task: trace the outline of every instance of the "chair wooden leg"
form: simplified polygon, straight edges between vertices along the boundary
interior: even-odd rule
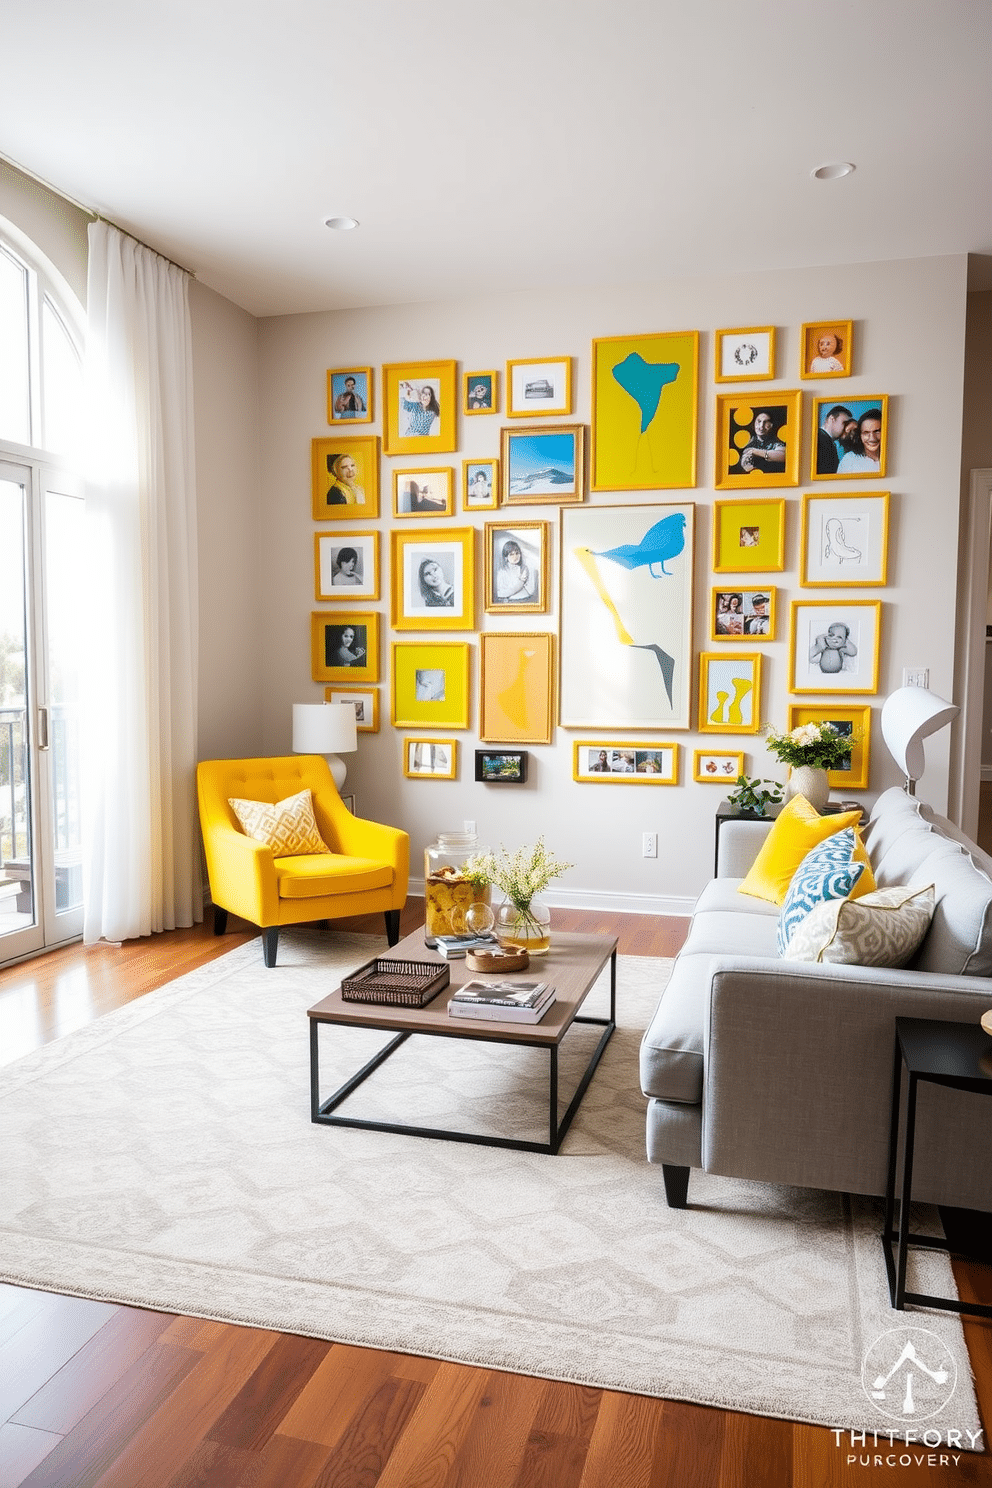
[[[669,1207],[682,1209],[687,1208],[687,1196],[690,1168],[685,1166],[662,1164],[666,1196]]]
[[[275,968],[279,932],[278,927],[269,927],[262,930],[263,953],[264,964],[268,968]]]
[[[384,912],[387,940],[390,947],[396,945],[400,938],[400,911],[397,909]]]
[[[214,907],[214,925],[213,932],[215,936],[222,936],[226,933],[228,920],[228,911],[216,905]]]

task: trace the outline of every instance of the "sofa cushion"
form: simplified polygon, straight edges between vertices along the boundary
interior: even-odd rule
[[[795,929],[783,954],[787,960],[895,968],[908,965],[927,932],[934,909],[934,889],[930,884],[925,887],[898,886],[876,891],[857,900],[836,899],[820,903]]]
[[[908,881],[913,887],[933,883],[935,891],[935,909],[929,930],[912,965],[914,969],[928,972],[992,976],[992,880],[958,844],[946,841],[934,833],[935,844]]]
[[[855,829],[849,828],[831,836],[807,854],[793,876],[784,901],[778,923],[776,943],[779,955],[784,955],[793,933],[816,906],[825,901],[847,899],[866,870],[866,863],[855,859],[857,843]]]
[[[879,855],[872,851],[872,860],[877,887],[882,888],[905,885],[927,856],[935,849],[945,844],[945,839],[926,823],[918,821],[903,830]]]
[[[738,891],[742,878],[720,878],[710,880],[695,903],[692,914],[697,915],[713,911],[719,911],[745,915],[763,915],[776,920],[778,915],[778,907],[771,902],[751,896],[743,896]]]
[[[910,797],[901,787],[891,787],[880,795],[871,811],[868,823],[863,829],[862,835],[873,866],[876,870],[879,863],[892,845],[907,829],[929,826],[923,814],[922,804],[914,797]]]
[[[331,853],[326,851],[321,854],[277,858],[274,863],[279,896],[284,899],[300,899],[367,891],[390,886],[393,880],[393,868],[388,864],[363,858]]]
[[[778,916],[774,913],[770,915],[722,911],[713,911],[694,915],[680,957],[719,954],[775,957]]]
[[[780,906],[784,900],[794,872],[810,850],[828,837],[844,829],[856,826],[861,816],[860,810],[821,816],[803,796],[795,796],[788,802],[774,822],[749,872],[740,886],[739,893],[767,900]]]
[[[276,858],[306,854],[327,854],[329,849],[321,837],[313,814],[311,790],[308,788],[275,803],[237,798],[230,798],[229,803],[246,835],[269,846]]]
[[[703,1086],[703,1030],[711,980],[706,959],[687,955],[683,951],[677,959],[671,976],[642,1040],[640,1050],[640,1076],[642,1093],[664,1100],[693,1104],[701,1102]]]

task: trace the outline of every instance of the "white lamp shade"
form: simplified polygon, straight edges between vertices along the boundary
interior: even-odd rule
[[[357,750],[357,729],[355,709],[351,703],[328,703],[324,704],[293,704],[293,751],[298,753],[321,754],[351,752]]]
[[[953,720],[960,710],[958,706],[921,687],[907,686],[897,690],[886,699],[881,712],[881,725],[884,742],[892,756],[911,784],[922,778],[925,767],[923,740]]]

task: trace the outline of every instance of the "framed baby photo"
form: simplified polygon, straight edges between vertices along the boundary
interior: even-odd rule
[[[502,504],[579,503],[583,501],[585,488],[584,455],[585,426],[579,424],[516,429],[504,427],[501,431]]]
[[[358,732],[379,733],[379,692],[377,688],[361,688],[341,689],[329,687],[325,689],[324,698],[326,702],[349,703],[354,707],[356,718],[356,727]]]
[[[467,729],[469,725],[469,680],[470,646],[463,642],[397,642],[392,645],[391,721],[394,727]]]
[[[475,624],[474,549],[475,528],[459,528],[392,532],[391,595],[392,603],[391,622],[393,629],[471,630]]]
[[[719,383],[766,380],[773,379],[775,375],[775,327],[754,327],[715,331],[715,361],[714,380]]]
[[[555,637],[548,633],[523,632],[509,633],[483,632],[480,637],[481,676],[480,687],[480,736],[483,742],[514,743],[551,743],[555,723]]]
[[[776,591],[773,585],[755,589],[712,588],[711,593],[710,620],[710,639],[716,641],[745,639],[750,642],[761,642],[775,640],[775,607]]]
[[[700,732],[751,734],[759,732],[761,725],[761,707],[760,690],[762,657],[760,653],[701,653],[700,659],[699,709],[698,728]]]
[[[376,435],[350,437],[343,436],[313,439],[311,443],[312,515],[314,520],[365,520],[379,518],[379,439]]]
[[[321,532],[315,535],[315,598],[319,601],[340,601],[353,602],[357,599],[379,599],[379,533],[374,530]]]
[[[731,751],[717,751],[695,750],[693,760],[693,779],[698,783],[714,783],[726,786],[736,783],[737,779],[745,773],[745,754]]]
[[[452,516],[454,509],[454,470],[450,467],[393,470],[393,515],[399,517],[433,517]]]
[[[543,613],[549,609],[550,521],[505,523],[491,522],[485,524],[485,610],[490,613],[509,611]]]
[[[573,743],[573,780],[583,783],[677,785],[679,777],[679,744],[652,740],[623,741],[581,740]]]
[[[463,395],[463,413],[470,416],[498,412],[498,372],[493,369],[479,372],[464,372],[462,381]]]
[[[801,566],[800,582],[803,587],[860,587],[885,586],[887,579],[889,492],[847,494],[831,491],[827,494],[804,494],[802,509]]]
[[[795,601],[791,603],[789,672],[790,691],[797,694],[810,693],[873,694],[878,690],[881,609],[880,601],[840,600]]]
[[[342,613],[313,612],[311,618],[312,677],[316,682],[375,682],[379,680],[379,616],[376,611]]]
[[[771,498],[748,501],[715,500],[713,504],[713,569],[717,573],[777,572],[785,569],[785,500]]]
[[[808,323],[802,324],[800,336],[800,376],[804,379],[821,379],[850,376],[853,366],[853,355],[852,322],[848,320]]]
[[[384,410],[383,417],[383,449],[387,455],[427,455],[453,452],[457,447],[456,364],[454,360],[383,365],[382,369]]]
[[[423,779],[428,778],[452,780],[456,778],[457,758],[457,739],[407,738],[403,740],[404,754],[404,777],[411,779]]]
[[[471,460],[462,461],[462,512],[494,509],[498,506],[499,490],[499,461],[495,459]]]
[[[370,423],[373,419],[373,373],[370,367],[359,368],[329,369],[327,375],[328,423],[332,425]]]
[[[507,416],[512,418],[568,415],[572,412],[571,357],[508,360],[506,365],[507,393]]]
[[[811,479],[869,478],[886,475],[887,456],[888,395],[878,395],[865,398],[818,398],[813,400]]]
[[[799,474],[801,391],[775,391],[762,401],[736,394],[717,394],[717,440],[715,485],[717,489],[765,488],[798,485]]]
[[[840,706],[829,704],[812,706],[802,705],[789,705],[787,726],[789,731],[808,723],[829,723],[841,733],[854,740],[851,756],[841,768],[828,770],[828,780],[831,787],[853,790],[867,789],[869,780],[871,722],[871,705]]]

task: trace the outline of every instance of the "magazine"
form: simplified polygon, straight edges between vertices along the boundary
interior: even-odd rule
[[[484,981],[474,980],[467,982],[454,993],[451,1000],[463,1003],[510,1006],[508,1007],[533,1007],[541,1001],[544,993],[549,990],[547,983],[542,981],[514,981],[506,979]]]

